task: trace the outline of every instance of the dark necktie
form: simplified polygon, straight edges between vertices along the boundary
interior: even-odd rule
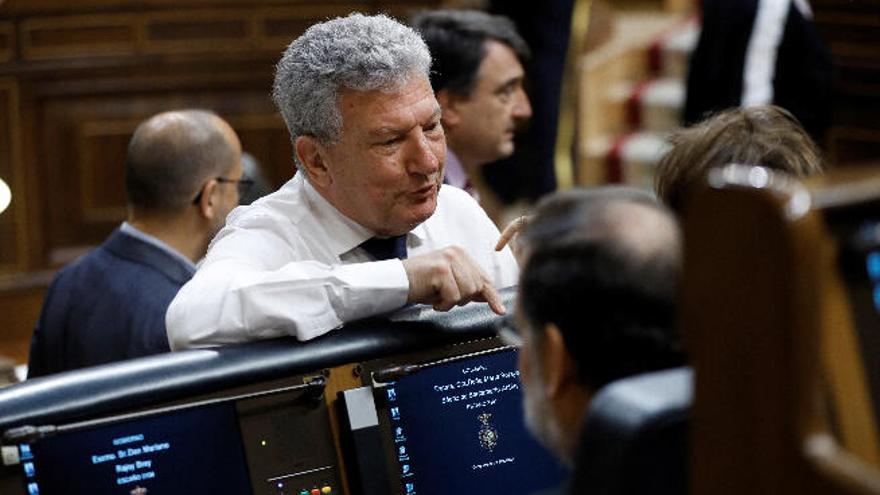
[[[402,260],[407,258],[406,234],[388,238],[382,238],[374,237],[364,242],[359,246],[372,256],[378,261],[398,258]]]

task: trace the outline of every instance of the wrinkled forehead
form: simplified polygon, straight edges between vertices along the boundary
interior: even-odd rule
[[[404,83],[391,87],[369,90],[356,90],[346,88],[340,91],[337,103],[342,119],[342,132],[361,132],[372,133],[379,132],[387,128],[401,130],[405,128],[423,124],[439,116],[439,106],[426,76],[417,75],[407,79]]]
[[[336,93],[337,106],[342,110],[344,101],[362,98],[362,101],[381,100],[399,98],[414,91],[422,91],[426,89],[433,93],[428,75],[418,72],[412,72],[390,79],[380,79],[365,81],[355,81],[350,84],[345,81],[340,82],[337,86]]]

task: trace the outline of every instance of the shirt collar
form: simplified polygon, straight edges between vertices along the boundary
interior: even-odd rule
[[[361,225],[343,214],[316,190],[309,181],[304,178],[300,178],[305,197],[310,205],[310,209],[316,217],[317,223],[323,226],[328,232],[332,232],[332,236],[328,236],[329,249],[338,257],[356,248],[362,243],[376,235],[372,230]],[[420,243],[425,239],[424,221],[408,233],[408,242],[414,238]],[[303,175],[298,171],[297,176]]]
[[[196,270],[196,265],[188,258],[178,251],[159,239],[138,229],[126,221],[124,221],[120,227],[120,231],[130,236],[152,245],[165,252],[171,256],[179,260],[194,271]]]
[[[451,185],[459,188],[464,189],[468,179],[466,172],[464,169],[462,164],[452,149],[447,147],[447,151],[445,165],[445,174],[446,182]]]

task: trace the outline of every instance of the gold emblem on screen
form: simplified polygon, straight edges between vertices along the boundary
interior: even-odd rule
[[[481,447],[490,452],[494,450],[497,446],[500,435],[498,431],[490,422],[492,414],[488,413],[482,413],[476,417],[481,425],[478,433],[478,437]]]

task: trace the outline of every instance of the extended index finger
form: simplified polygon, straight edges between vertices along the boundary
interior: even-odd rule
[[[528,216],[521,216],[516,219],[507,225],[501,233],[498,242],[496,243],[495,250],[500,252],[509,243],[511,239],[521,232],[528,222]]]
[[[506,309],[500,296],[497,291],[491,283],[486,283],[483,287],[480,293],[489,306],[492,311],[499,315],[506,315]]]

